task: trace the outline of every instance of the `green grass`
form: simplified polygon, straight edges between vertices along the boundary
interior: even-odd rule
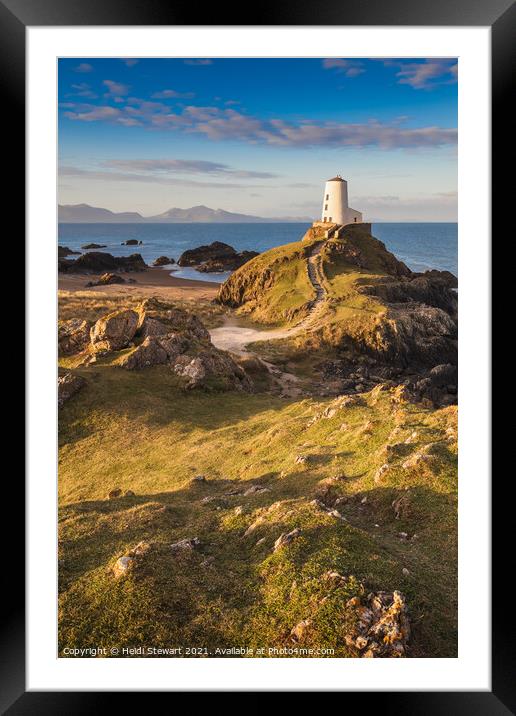
[[[314,619],[306,645],[334,649],[337,656],[350,656],[342,638],[350,618],[344,603],[359,590],[401,589],[407,596],[413,627],[410,656],[456,656],[456,443],[446,431],[456,430],[456,408],[433,411],[416,404],[398,403],[396,391],[372,390],[363,405],[340,408],[329,418],[322,416],[327,407],[338,407],[338,401],[308,399],[291,401],[264,394],[184,392],[170,370],[162,367],[132,373],[108,364],[79,369],[89,384],[60,410],[59,487],[60,515],[59,571],[60,575],[60,647],[106,647],[191,645],[213,651],[234,646],[291,646],[289,631],[304,617]],[[143,540],[157,544],[133,573],[116,580],[109,571],[117,558]],[[338,508],[348,521],[336,520],[310,503],[327,479],[338,475],[343,477],[332,486],[336,494],[350,498]],[[327,592],[320,575],[333,568],[348,578],[347,586],[319,606],[320,597]],[[167,546],[187,536],[200,538],[202,544],[190,554],[174,555]],[[302,528],[302,536],[280,552],[271,552],[277,536],[296,527]],[[433,443],[431,459],[406,470],[401,464],[412,454]],[[400,444],[388,459],[391,467],[378,485],[373,478],[386,459],[386,445]],[[247,496],[225,493],[254,484],[265,485],[270,491]],[[114,488],[134,490],[135,496],[107,500],[107,493]],[[401,517],[396,520],[391,502],[405,496]],[[191,485],[192,476],[205,474],[207,484]],[[400,541],[398,533],[418,534],[415,540]],[[297,455],[308,455],[308,463],[296,464]],[[256,527],[248,537],[242,536],[253,523]],[[414,433],[418,433],[408,445],[403,442]]]

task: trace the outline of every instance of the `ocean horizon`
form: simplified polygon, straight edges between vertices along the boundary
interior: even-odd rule
[[[236,223],[226,224],[190,223],[58,223],[58,243],[80,251],[83,244],[92,243],[106,244],[102,250],[117,256],[122,256],[138,252],[149,265],[159,256],[164,255],[177,260],[185,250],[216,241],[222,241],[231,245],[238,251],[251,250],[262,252],[280,245],[300,240],[311,223]],[[450,271],[457,276],[458,266],[457,222],[372,222],[372,234],[385,244],[387,248],[414,271],[422,272],[433,269]],[[176,267],[172,274],[177,277],[218,282],[224,281],[230,273],[205,274],[190,268]],[[142,241],[142,245],[124,246],[122,242],[131,239]]]

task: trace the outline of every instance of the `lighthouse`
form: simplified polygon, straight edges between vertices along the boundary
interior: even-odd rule
[[[322,211],[321,219],[323,223],[337,224],[342,226],[353,223],[362,223],[362,213],[349,207],[348,200],[348,188],[347,181],[343,179],[339,174],[326,182],[324,191]]]

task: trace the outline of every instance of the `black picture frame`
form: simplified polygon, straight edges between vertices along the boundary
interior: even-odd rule
[[[234,5],[173,3],[167,0],[0,0],[0,61],[4,106],[4,159],[12,154],[9,206],[11,214],[17,217],[17,232],[24,214],[25,76],[25,30],[27,26],[136,25],[296,25],[319,26],[331,25],[384,26],[490,26],[492,34],[492,165],[493,185],[492,202],[493,230],[506,219],[507,208],[512,206],[511,183],[504,179],[513,130],[513,116],[508,107],[516,44],[515,29],[516,10],[511,0],[402,0],[330,0],[323,3],[310,3],[305,0],[265,0],[247,10],[236,10]],[[516,712],[514,644],[510,637],[511,613],[506,585],[508,577],[506,545],[512,544],[512,503],[501,496],[506,486],[493,483],[493,552],[492,635],[492,690],[488,692],[377,692],[345,693],[346,707],[351,707],[350,700],[367,696],[366,708],[380,708],[383,713],[420,715],[433,714],[488,714],[494,716]],[[4,505],[17,506],[18,520],[9,531],[9,544],[3,552],[3,572],[7,579],[3,592],[4,604],[1,616],[0,707],[4,714],[83,714],[121,707],[120,700],[125,694],[102,692],[25,692],[24,536],[21,516],[25,488],[21,479],[14,480],[14,470],[5,485]],[[131,705],[135,709],[150,694],[130,693]]]

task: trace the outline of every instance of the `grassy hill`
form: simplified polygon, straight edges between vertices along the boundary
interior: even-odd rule
[[[108,365],[79,369],[89,385],[60,411],[59,497],[60,503],[60,646],[123,646],[187,644],[211,649],[258,645],[291,646],[290,632],[298,622],[310,616],[314,624],[304,643],[320,648],[333,648],[340,657],[356,655],[344,642],[349,617],[345,600],[362,590],[400,590],[407,596],[413,627],[410,656],[453,656],[456,652],[456,408],[435,411],[400,401],[395,389],[373,391],[355,405],[341,405],[338,399],[290,401],[263,395],[184,393],[166,368],[157,367],[136,374]],[[118,580],[110,572],[118,558],[143,540],[156,545],[140,569]],[[316,602],[326,590],[322,576],[331,569],[347,577],[349,584],[319,610]],[[338,508],[345,520],[336,519],[311,503],[329,489],[337,496],[346,498]],[[301,538],[280,552],[271,551],[280,534],[301,527]],[[190,553],[175,555],[168,545],[192,536],[200,539],[200,545]],[[134,496],[106,498],[113,488],[135,492]],[[244,496],[249,486],[265,486],[268,491]],[[391,466],[378,482],[374,476],[387,461]],[[196,475],[205,475],[207,482],[191,482]]]
[[[322,397],[314,392],[296,397],[279,397],[263,374],[252,391],[188,389],[168,364],[125,371],[118,357],[131,347],[105,354],[89,365],[76,354],[61,357],[60,366],[85,380],[85,386],[59,410],[59,649],[101,647],[122,649],[188,647],[200,650],[180,656],[234,656],[233,648],[255,649],[245,656],[364,656],[352,638],[370,595],[400,591],[406,600],[411,627],[408,657],[454,657],[457,652],[457,409],[408,400],[405,387],[390,380],[345,396]],[[372,326],[392,318],[392,297],[401,286],[413,295],[426,290],[392,255],[366,237],[353,235],[350,240],[329,241],[320,252],[326,295],[315,325],[303,332],[299,345],[312,343],[312,352],[298,365],[307,376],[313,368],[308,356],[321,360],[336,330],[342,350],[342,337],[370,331],[371,341],[380,339]],[[315,293],[306,271],[307,260],[321,238],[311,234],[303,241],[265,253],[235,272],[221,292],[225,306],[185,299],[179,307],[200,317],[207,326],[219,326],[228,304],[239,306],[254,321],[292,326],[308,317]],[[93,320],[122,309],[135,308],[138,298],[125,294],[80,291],[60,294],[60,319]],[[257,651],[263,647],[280,650],[272,654]],[[136,650],[118,656],[143,656]]]

